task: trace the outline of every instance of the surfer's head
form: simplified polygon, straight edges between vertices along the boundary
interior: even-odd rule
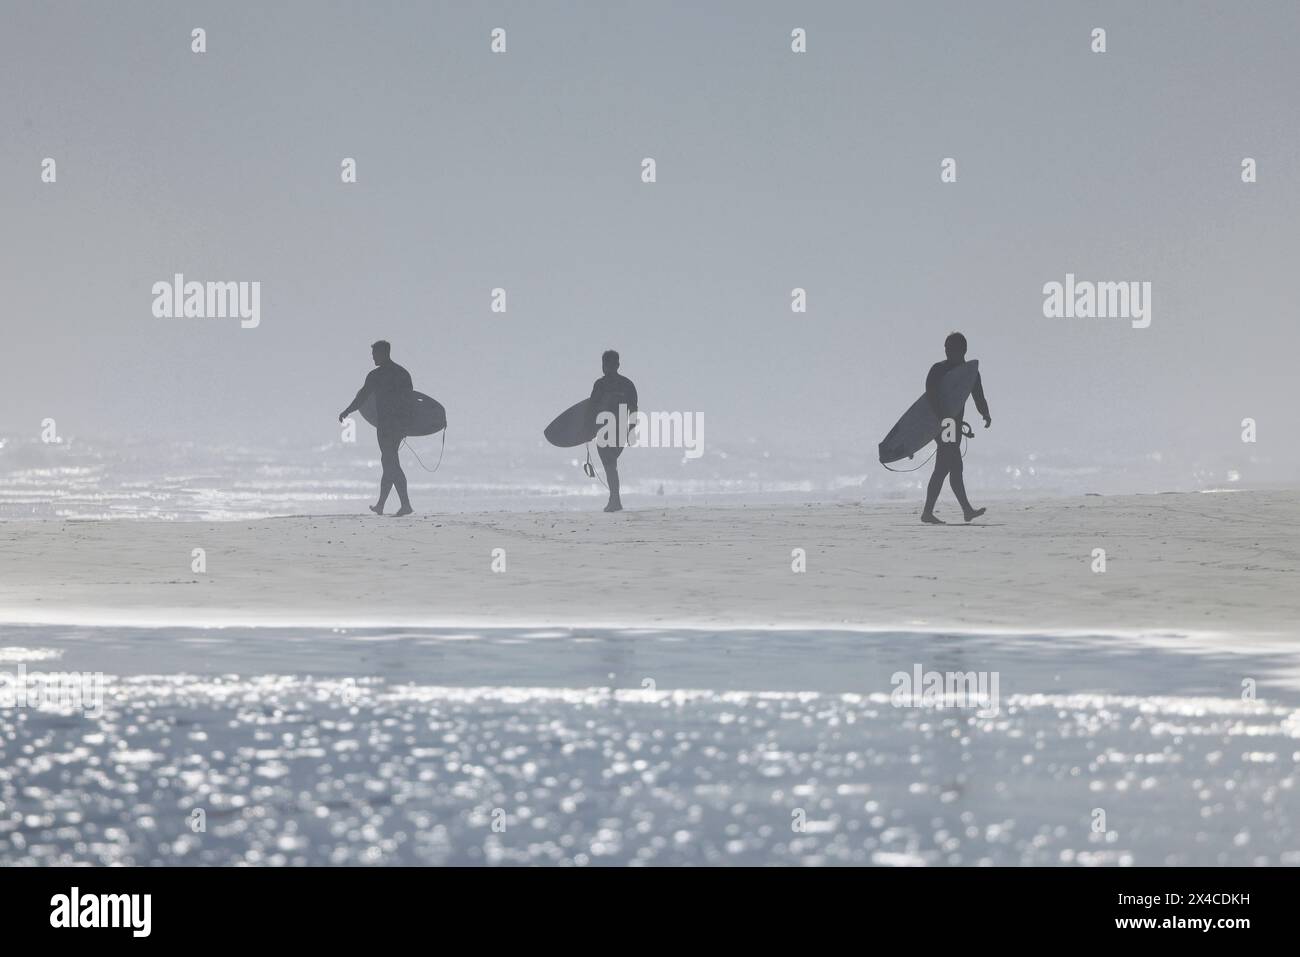
[[[378,365],[389,360],[391,352],[391,345],[388,341],[380,340],[373,343],[371,347],[373,361]]]
[[[949,359],[956,360],[960,360],[964,359],[968,346],[965,336],[959,332],[953,332],[944,340],[944,347],[946,355]]]
[[[605,351],[602,355],[602,367],[605,374],[611,374],[617,372],[620,365],[620,358],[618,352],[612,349]]]

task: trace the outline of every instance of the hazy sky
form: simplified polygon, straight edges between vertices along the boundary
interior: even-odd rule
[[[1236,445],[1243,416],[1260,420],[1260,451],[1299,466],[1293,424],[1300,229],[1300,3],[1146,3],[578,2],[0,3],[0,322],[0,431],[35,435],[47,415],[68,435],[190,436],[201,441],[328,440],[369,366],[368,343],[385,336],[419,388],[444,401],[455,429],[535,441],[547,420],[588,391],[604,347],[618,348],[647,408],[704,412],[710,439],[863,445],[864,458],[920,390],[947,331],[963,329],[980,361],[995,423],[985,447],[1132,450]],[[156,320],[150,286],[178,271],[188,279],[262,282],[261,327],[244,331],[235,320]],[[1153,283],[1152,325],[1139,331],[1122,319],[1044,319],[1042,286],[1070,272],[1082,279]],[[508,53],[489,52],[491,28],[506,28]],[[793,287],[808,289],[808,314],[790,312]],[[358,183],[340,183],[342,158],[357,159]],[[206,28],[208,53],[191,53],[191,28]],[[791,53],[790,30],[807,29],[808,53]],[[1092,27],[1106,28],[1108,53],[1090,52]],[[507,289],[508,313],[488,310],[495,286]],[[957,183],[940,183],[942,158],[957,159]],[[642,158],[656,158],[658,183],[640,182]],[[1240,162],[1256,158],[1259,182],[1242,184]],[[39,180],[44,157],[57,160],[57,184]]]

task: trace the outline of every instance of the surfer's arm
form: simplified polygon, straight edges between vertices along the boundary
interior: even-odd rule
[[[375,388],[373,372],[367,376],[367,377],[362,387],[356,395],[353,401],[339,416],[340,420],[344,419],[352,413],[358,410],[360,406]]]
[[[990,425],[991,419],[987,402],[982,387],[982,378],[977,374],[972,391],[972,397],[978,411],[984,419],[986,428]]]

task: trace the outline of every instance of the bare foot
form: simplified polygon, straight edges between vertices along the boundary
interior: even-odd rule
[[[398,511],[393,514],[393,517],[402,517],[408,515],[413,514],[413,509],[408,505],[403,505]]]
[[[929,524],[947,524],[930,513],[923,513],[921,517],[921,522]]]
[[[986,513],[986,508],[978,508],[980,509],[975,509],[965,514],[965,521],[968,523]]]
[[[368,507],[372,512],[378,515],[383,515],[383,507],[379,505],[372,505]]]
[[[605,512],[610,513],[623,510],[622,509],[621,503],[616,503],[610,502],[604,509]]]

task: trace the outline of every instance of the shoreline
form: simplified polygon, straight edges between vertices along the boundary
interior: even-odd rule
[[[1255,642],[1254,649],[1300,637],[1286,630],[1273,631],[1210,629],[1091,627],[1087,628],[977,625],[967,623],[919,620],[893,622],[830,620],[752,621],[737,617],[724,621],[696,619],[613,620],[574,618],[447,617],[397,616],[384,619],[366,618],[317,618],[294,612],[271,612],[253,617],[215,612],[215,617],[198,620],[188,608],[160,609],[153,613],[94,608],[52,612],[42,608],[16,606],[19,610],[0,609],[0,628],[126,628],[147,631],[294,631],[325,630],[333,632],[432,631],[503,631],[561,629],[574,632],[694,632],[702,634],[754,633],[848,633],[868,636],[891,635],[936,635],[998,638],[1127,639],[1138,641],[1199,641],[1216,647],[1220,642]]]
[[[996,670],[1006,681],[1006,690],[1021,694],[1086,693],[1119,696],[1236,698],[1235,675],[1252,676],[1260,683],[1261,699],[1278,703],[1277,692],[1300,701],[1300,665],[1293,641],[1221,640],[1224,636],[1005,633],[794,627],[743,628],[538,626],[317,628],[285,625],[204,627],[193,624],[155,628],[116,623],[87,627],[47,624],[0,625],[0,673],[24,664],[29,673],[75,665],[75,671],[123,677],[169,674],[218,676],[243,672],[250,664],[256,674],[357,677],[434,687],[506,687],[639,688],[638,676],[652,675],[679,691],[743,690],[747,692],[888,693],[892,685],[869,666],[887,662],[891,670],[960,662],[961,670]],[[1125,668],[1114,668],[1115,655],[1127,656]],[[1186,678],[1199,674],[1200,688]]]

